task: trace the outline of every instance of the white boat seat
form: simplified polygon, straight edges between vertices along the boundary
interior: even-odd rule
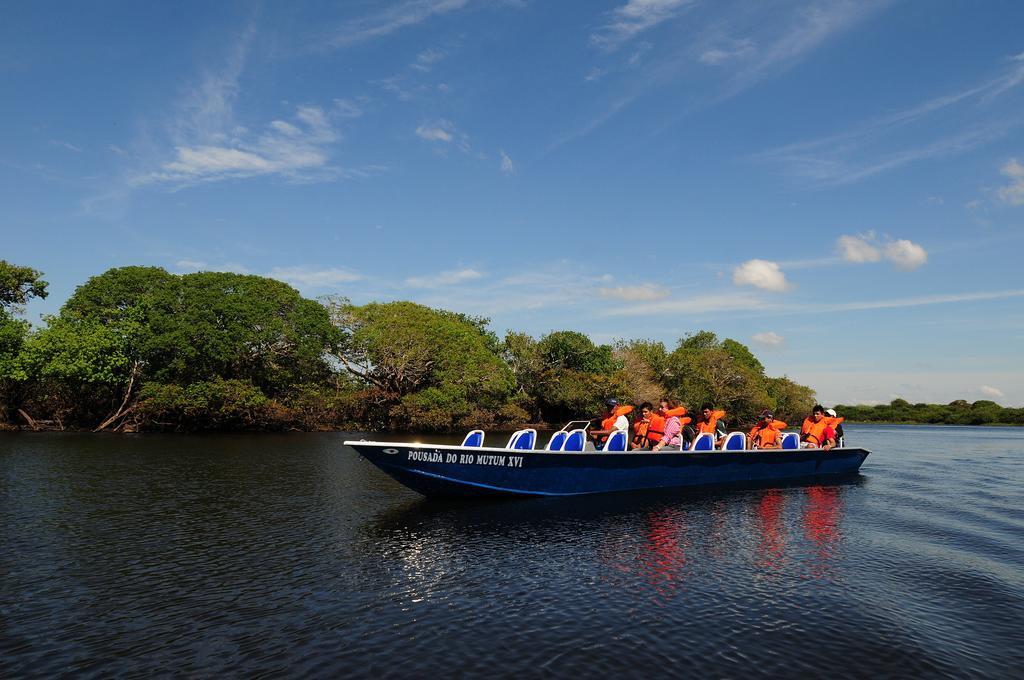
[[[464,447],[482,447],[484,442],[485,434],[483,430],[477,429],[469,431],[465,437],[461,445]]]
[[[554,433],[553,433],[545,449],[548,451],[560,451],[569,433],[564,430],[560,430]]]
[[[586,437],[585,430],[581,429],[576,429],[569,432],[560,451],[572,451],[574,452],[583,451],[586,441]]]
[[[609,434],[608,438],[601,451],[610,452],[624,452],[627,448],[627,433],[621,430],[617,430]]]
[[[722,447],[722,450],[728,450],[732,451],[743,450],[746,448],[746,435],[742,432],[732,432],[727,435]]]
[[[506,449],[527,450],[533,450],[536,440],[536,429],[521,429],[512,434],[505,447]]]
[[[705,432],[697,435],[690,449],[692,451],[710,451],[714,450],[714,437],[712,433]]]

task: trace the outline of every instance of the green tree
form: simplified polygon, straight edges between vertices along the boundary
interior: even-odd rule
[[[33,297],[43,298],[47,296],[47,282],[42,280],[40,272],[29,267],[15,265],[0,259],[0,423],[7,423],[10,418],[10,411],[16,408],[21,399],[21,384],[15,378],[17,367],[17,359],[30,332],[30,324],[25,320],[16,318],[22,311],[22,307]]]
[[[378,303],[356,306],[341,298],[327,302],[333,322],[341,332],[337,358],[347,371],[372,388],[373,397],[381,408],[378,412],[381,425],[393,429],[447,430],[477,418],[493,422],[514,390],[513,374],[499,354],[493,338],[479,322],[461,315],[408,302]],[[525,417],[525,412],[517,411],[516,416]]]

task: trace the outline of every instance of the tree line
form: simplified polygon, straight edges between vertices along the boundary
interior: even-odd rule
[[[989,400],[979,400],[972,403],[965,400],[956,400],[947,404],[910,403],[902,399],[895,399],[888,404],[868,406],[862,405],[839,405],[835,407],[848,421],[925,424],[968,425],[996,424],[1011,425],[1024,425],[1024,408],[1007,408]]]
[[[755,355],[742,343],[701,330],[685,336],[671,349],[660,342],[634,339],[599,345],[574,330],[555,331],[538,338],[511,331],[501,339],[489,329],[487,319],[405,302],[354,304],[342,297],[308,300],[286,283],[265,277],[219,272],[172,274],[158,267],[132,266],[111,269],[83,283],[43,328],[34,329],[20,316],[28,299],[47,296],[47,284],[37,270],[0,261],[0,427],[113,430],[330,429],[439,432],[561,422],[597,414],[608,396],[636,404],[672,395],[694,410],[706,401],[728,410],[730,426],[741,427],[754,421],[759,410],[770,407],[783,420],[798,423],[814,403],[814,391],[785,377],[769,377]]]

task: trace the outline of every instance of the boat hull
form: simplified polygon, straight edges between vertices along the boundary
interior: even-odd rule
[[[399,482],[425,496],[563,496],[656,489],[753,484],[773,481],[837,477],[856,473],[870,452],[860,448],[738,451],[682,452],[630,452],[624,453],[521,451],[505,449],[387,442],[345,441],[347,445]]]

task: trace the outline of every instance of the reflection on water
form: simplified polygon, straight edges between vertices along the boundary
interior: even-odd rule
[[[485,677],[526,674],[645,677],[653,673],[718,677],[775,676],[999,676],[1020,665],[1024,614],[1024,429],[851,428],[847,434],[874,451],[859,476],[843,483],[480,502],[430,502],[403,488],[339,445],[347,435],[155,437],[33,436],[0,439],[0,677],[208,675],[335,677],[413,677],[441,673]]]

